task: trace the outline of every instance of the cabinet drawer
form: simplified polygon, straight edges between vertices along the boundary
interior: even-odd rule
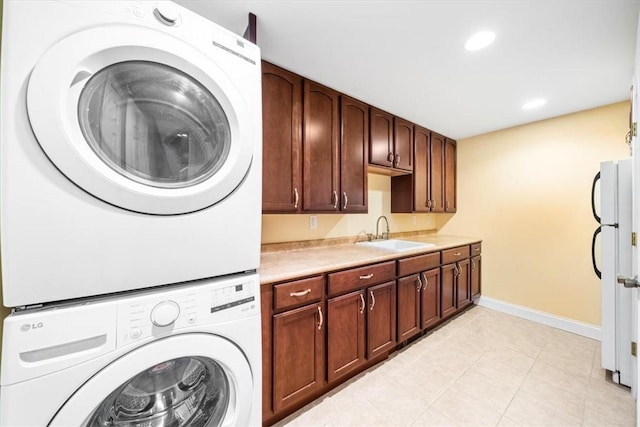
[[[353,290],[388,281],[395,279],[395,261],[388,262],[357,268],[335,273],[328,274],[328,295],[332,296]]]
[[[323,275],[281,284],[274,286],[274,309],[275,311],[304,304],[320,301],[324,292],[324,280]]]
[[[481,243],[476,243],[471,245],[471,256],[481,255]]]
[[[442,251],[442,264],[447,264],[455,262],[470,257],[470,246],[462,246]]]
[[[401,277],[413,274],[435,268],[440,265],[440,252],[427,254],[398,260],[398,276]]]

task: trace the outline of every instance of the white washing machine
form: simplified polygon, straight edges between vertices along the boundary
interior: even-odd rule
[[[259,266],[261,214],[261,78],[259,49],[242,38],[173,3],[160,1],[38,1],[4,0],[0,86],[0,241],[4,306],[17,307],[111,293],[255,270]]]
[[[147,427],[166,426],[261,426],[261,332],[258,276],[252,273],[230,278],[208,279],[188,284],[130,293],[125,297],[98,297],[78,302],[14,313],[5,319],[0,384],[0,426],[143,426]]]

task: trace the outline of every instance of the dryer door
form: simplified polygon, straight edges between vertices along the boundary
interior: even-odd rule
[[[189,427],[247,425],[252,407],[253,389],[256,385],[248,362],[241,350],[228,340],[215,335],[194,333],[169,337],[138,348],[115,361],[97,373],[75,392],[50,422],[49,426],[144,426],[151,427],[160,426]]]
[[[182,40],[149,28],[130,26],[104,26],[76,33],[58,42],[43,55],[32,72],[27,89],[27,109],[32,128],[44,152],[63,174],[82,189],[107,203],[136,212],[166,215],[188,213],[211,206],[229,195],[240,183],[250,168],[255,147],[261,141],[253,111],[259,107],[260,99],[246,99],[244,85],[259,84],[259,64],[233,57],[224,51],[205,54]]]

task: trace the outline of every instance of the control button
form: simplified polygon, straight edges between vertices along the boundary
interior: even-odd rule
[[[139,18],[140,18],[144,17],[144,13],[142,9],[136,8],[134,8],[133,11],[133,15]]]
[[[187,321],[189,324],[193,324],[195,323],[197,318],[196,313],[189,313],[187,317]]]
[[[142,334],[142,330],[138,328],[132,328],[130,332],[130,336],[132,339],[136,339],[140,337]]]
[[[155,326],[162,327],[168,326],[174,323],[178,317],[180,312],[180,307],[175,301],[169,300],[158,303],[152,310],[151,313],[150,318],[152,322]]]
[[[166,25],[172,26],[177,24],[180,19],[180,15],[176,7],[170,3],[159,3],[154,9],[154,14],[159,21]]]

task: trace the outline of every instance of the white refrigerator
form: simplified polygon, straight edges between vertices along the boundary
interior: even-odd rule
[[[632,315],[634,290],[625,287],[617,282],[617,276],[632,277],[632,164],[631,159],[614,162],[602,162],[600,169],[593,182],[592,193],[592,208],[594,216],[600,225],[593,235],[592,246],[592,259],[595,272],[601,279],[602,305],[602,367],[612,372],[612,381],[631,387],[635,373],[635,368],[632,352]],[[597,264],[596,249],[600,249],[600,268]],[[596,244],[600,234],[600,246]],[[598,203],[601,207],[598,214]]]

